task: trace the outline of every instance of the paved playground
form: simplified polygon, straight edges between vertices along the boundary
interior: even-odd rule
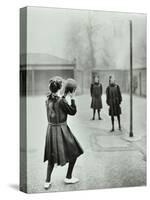
[[[63,181],[67,169],[67,165],[63,167],[55,167],[52,177],[52,181],[53,183],[51,187],[47,192],[80,190],[91,189],[114,188],[119,187],[142,186],[146,185],[146,150],[145,152],[146,144],[146,99],[141,97],[134,97],[133,100],[134,105],[133,108],[133,125],[134,135],[140,137],[139,141],[131,142],[124,140],[124,136],[128,134],[129,130],[129,96],[124,94],[123,96],[121,122],[122,120],[122,131],[119,131],[117,125],[117,121],[115,122],[116,130],[114,133],[110,133],[111,123],[108,113],[108,108],[105,102],[105,94],[103,97],[103,108],[101,114],[103,120],[99,121],[99,120],[92,121],[92,111],[90,108],[90,95],[86,94],[87,95],[76,96],[76,102],[78,111],[75,117],[69,116],[68,123],[72,131],[79,141],[84,150],[84,154],[78,158],[74,171],[74,175],[80,179],[79,183],[72,185],[65,185]],[[46,163],[43,163],[44,146],[47,123],[45,105],[45,97],[36,96],[34,97],[29,97],[27,102],[28,108],[28,128],[27,126],[28,134],[28,151],[27,155],[28,179],[28,192],[45,192],[43,187],[46,173]]]

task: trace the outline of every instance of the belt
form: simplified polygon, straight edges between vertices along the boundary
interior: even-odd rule
[[[66,122],[58,123],[54,123],[48,122],[48,125],[55,126],[66,125]]]

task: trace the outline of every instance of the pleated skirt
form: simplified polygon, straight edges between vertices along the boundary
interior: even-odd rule
[[[102,107],[102,101],[101,96],[97,97],[92,97],[91,108],[96,109],[101,109]]]
[[[44,158],[44,162],[48,160],[50,163],[59,165],[63,166],[64,165],[68,162],[70,162],[75,159],[82,154],[83,154],[83,150],[79,143],[71,131],[67,124],[68,123],[63,123],[56,125],[48,124],[47,130],[45,143]]]
[[[121,109],[120,105],[112,104],[111,105],[109,109],[109,115],[112,116],[116,116],[121,114]]]

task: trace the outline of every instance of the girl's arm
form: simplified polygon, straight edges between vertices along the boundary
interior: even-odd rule
[[[109,104],[109,87],[107,87],[106,92],[106,102],[108,106]]]
[[[118,92],[119,100],[120,105],[122,101],[122,97],[119,85],[117,85]]]
[[[75,115],[77,111],[75,103],[75,100],[73,99],[71,99],[71,105],[69,105],[65,98],[62,98],[61,102],[60,103],[62,108],[64,112],[70,115]]]
[[[100,84],[101,96],[103,92],[103,89],[102,84]]]
[[[46,109],[47,119],[48,121],[48,98],[45,102]]]
[[[92,98],[93,90],[93,84],[91,84],[90,91],[91,96]]]

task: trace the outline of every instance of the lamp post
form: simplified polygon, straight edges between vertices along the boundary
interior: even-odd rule
[[[133,53],[132,44],[133,46],[132,37],[132,22],[130,19],[129,23],[130,29],[130,129],[129,136],[132,137],[133,137],[133,93],[132,95],[133,89]]]
[[[136,141],[141,140],[141,136],[139,135],[134,136],[133,131],[133,27],[132,20],[129,20],[129,37],[130,45],[129,49],[130,57],[129,56],[130,62],[130,125],[129,132],[126,132],[126,133],[122,138],[128,141],[132,142]]]

